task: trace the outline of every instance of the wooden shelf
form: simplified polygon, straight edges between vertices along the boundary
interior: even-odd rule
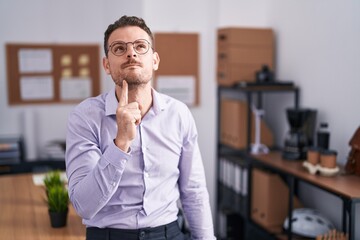
[[[224,87],[220,86],[221,89],[227,91],[232,91],[251,92],[280,92],[285,91],[283,92],[292,91],[298,90],[298,87],[297,87],[293,85],[284,85],[278,84],[280,85],[272,84],[274,85],[268,84],[270,85],[262,84],[253,84],[249,85],[241,85],[230,87]]]
[[[275,151],[268,154],[250,155],[254,160],[262,164],[266,164],[266,165],[284,173],[293,175],[303,181],[309,182],[313,185],[320,187],[327,191],[334,193],[347,198],[354,199],[360,198],[360,177],[353,175],[347,175],[341,174],[331,177],[310,174],[302,165],[303,161],[295,160],[286,160],[282,159],[280,151]]]

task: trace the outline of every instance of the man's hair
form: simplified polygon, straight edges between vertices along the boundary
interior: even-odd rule
[[[113,24],[110,24],[104,34],[104,47],[105,55],[108,56],[108,40],[112,32],[119,28],[130,26],[135,26],[140,28],[146,32],[149,36],[151,40],[151,44],[153,41],[153,35],[151,31],[143,19],[135,16],[129,16],[123,15],[120,19],[116,20]]]

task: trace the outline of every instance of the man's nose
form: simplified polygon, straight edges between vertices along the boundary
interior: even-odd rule
[[[135,50],[134,49],[134,45],[130,43],[130,44],[127,45],[127,57],[129,58],[138,56],[137,55],[137,54]]]

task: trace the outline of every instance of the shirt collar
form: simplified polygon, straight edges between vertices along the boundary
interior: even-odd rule
[[[158,114],[166,108],[166,102],[164,97],[165,96],[155,90],[156,89],[152,88],[153,104],[153,106],[152,107],[156,115],[157,114]]]
[[[116,115],[116,111],[118,103],[118,101],[116,97],[115,88],[114,86],[107,94],[106,96],[105,103],[105,112],[106,116],[112,115]]]
[[[118,101],[116,97],[116,93],[115,88],[114,86],[107,94],[106,96],[105,105],[105,113],[107,116],[112,115],[116,115],[116,110],[118,105]],[[152,89],[153,104],[152,108],[155,114],[158,114],[166,108],[166,102],[164,96],[153,88]]]

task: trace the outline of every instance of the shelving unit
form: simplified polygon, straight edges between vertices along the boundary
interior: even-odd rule
[[[65,170],[65,161],[64,157],[60,153],[60,156],[54,155],[58,153],[56,150],[54,153],[54,148],[50,148],[50,147],[58,145],[58,142],[50,143],[49,145],[49,150],[51,150],[52,155],[48,154],[47,156],[37,159],[31,160],[26,160],[25,143],[22,137],[8,137],[0,136],[0,175],[15,174],[37,172],[45,172],[51,170]]]
[[[255,155],[250,153],[251,130],[252,116],[250,107],[254,99],[258,108],[262,108],[263,94],[270,93],[283,93],[290,92],[294,93],[294,108],[299,107],[299,89],[295,86],[263,86],[244,86],[226,87],[218,86],[218,128],[217,154],[218,164],[217,199],[218,219],[221,214],[223,219],[226,214],[234,218],[233,214],[238,217],[237,227],[243,231],[239,237],[237,234],[235,238],[227,237],[227,240],[234,239],[299,239],[291,234],[292,225],[290,221],[289,230],[285,233],[281,228],[276,229],[268,228],[261,226],[252,220],[251,216],[252,176],[253,168],[258,168],[265,169],[278,174],[285,179],[289,190],[288,207],[288,218],[291,219],[294,206],[293,200],[296,192],[296,187],[299,182],[304,182],[321,189],[340,198],[343,204],[342,223],[342,231],[347,232],[350,240],[355,239],[355,207],[360,201],[360,190],[359,177],[354,175],[339,175],[335,177],[327,177],[309,174],[302,166],[302,161],[291,161],[282,159],[280,151],[272,149],[269,154],[261,154]],[[245,94],[248,103],[247,116],[247,146],[243,149],[236,149],[221,143],[220,139],[221,117],[220,119],[221,98],[224,93],[241,94]],[[233,176],[229,176],[235,181],[245,181],[246,190],[246,194],[237,191],[226,182],[225,172],[223,172],[223,158],[230,163],[230,167],[240,166],[247,171],[246,179],[237,179]],[[223,233],[225,229],[219,229],[224,223],[218,221],[216,225],[218,229],[216,229],[217,233]],[[235,226],[224,226],[229,227],[233,230]]]
[[[251,220],[251,183],[252,161],[249,157],[251,141],[252,115],[251,107],[254,102],[257,108],[262,108],[263,95],[267,93],[294,93],[294,107],[298,107],[299,103],[299,91],[296,86],[289,84],[284,85],[280,84],[266,85],[258,85],[247,83],[247,84],[230,87],[219,86],[218,89],[218,129],[218,145],[217,149],[218,167],[218,192],[217,196],[218,212],[225,211],[232,212],[242,217],[242,223],[243,235],[241,239],[255,239],[254,236],[269,239],[278,239],[268,231],[265,231]],[[221,119],[220,115],[221,109],[221,98],[227,94],[237,95],[241,94],[245,95],[247,103],[247,134],[246,147],[243,149],[235,149],[221,143],[220,139]],[[246,194],[239,193],[230,187],[229,187],[224,178],[223,167],[220,159],[222,159],[225,158],[236,166],[241,166],[246,173],[246,179],[242,178]],[[217,231],[221,231],[219,228]]]
[[[23,157],[24,147],[23,139],[19,137],[9,136],[0,136],[0,167],[1,165],[12,164],[17,164],[23,161],[24,155]]]

